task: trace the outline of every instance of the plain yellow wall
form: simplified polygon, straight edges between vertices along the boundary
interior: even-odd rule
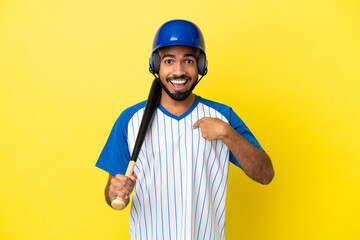
[[[360,239],[360,161],[359,147],[360,97],[360,3],[355,0],[314,0],[276,1],[263,0],[245,1],[241,0],[217,1],[213,0],[172,2],[166,1],[20,0],[16,1],[2,0],[0,4],[0,158],[0,239],[12,240],[45,239],[128,239],[129,208],[121,212],[110,209],[104,202],[103,191],[108,175],[94,166],[114,122],[123,109],[146,98],[152,78],[148,71],[148,60],[154,35],[158,27],[167,20],[178,18],[194,21],[202,30],[205,37],[209,62],[209,72],[194,91],[203,97],[229,104],[246,123],[272,158],[276,173],[274,181],[268,186],[262,186],[247,178],[243,172],[234,166],[230,167],[226,224],[226,239]]]

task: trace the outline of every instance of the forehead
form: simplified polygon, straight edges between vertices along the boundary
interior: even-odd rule
[[[178,45],[174,45],[176,46],[169,46],[161,48],[159,52],[160,52],[160,56],[169,55],[177,55],[182,56],[188,54],[192,55],[197,56],[197,52],[198,52],[196,48],[188,46]]]

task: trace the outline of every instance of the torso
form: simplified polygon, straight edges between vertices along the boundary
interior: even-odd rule
[[[192,125],[199,119],[205,116],[216,117],[228,121],[223,115],[210,106],[206,105],[197,98],[195,102],[186,112],[179,116],[169,113],[162,105],[157,109],[136,163],[135,173],[138,177],[137,183],[133,197],[129,227],[132,239],[224,239],[225,210],[229,157],[229,149],[220,141],[207,141],[201,137],[199,129],[192,130]],[[135,114],[128,124],[128,137],[129,151],[132,152],[138,127],[143,113],[143,109]]]

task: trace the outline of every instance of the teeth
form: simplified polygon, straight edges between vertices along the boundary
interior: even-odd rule
[[[186,80],[172,80],[171,83],[176,84],[185,84]]]

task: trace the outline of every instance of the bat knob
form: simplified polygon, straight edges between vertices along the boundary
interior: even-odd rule
[[[112,201],[111,204],[112,208],[116,209],[117,210],[123,210],[125,208],[125,204],[124,200],[119,197],[118,197]]]

